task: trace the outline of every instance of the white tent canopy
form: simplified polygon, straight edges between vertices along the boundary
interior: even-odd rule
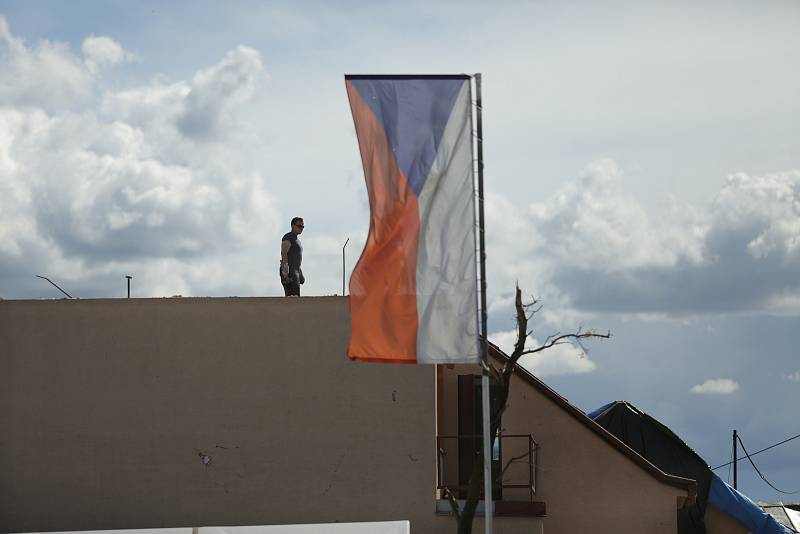
[[[410,521],[386,521],[379,522],[336,523],[318,524],[273,525],[255,526],[178,528],[146,529],[109,530],[99,531],[75,531],[59,532],[59,534],[410,534]]]

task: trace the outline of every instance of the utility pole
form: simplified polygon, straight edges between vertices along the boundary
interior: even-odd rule
[[[126,274],[127,284],[127,298],[130,299],[130,285],[132,277],[133,276],[127,275]]]
[[[737,441],[738,437],[736,428],[733,431],[733,488],[737,490]]]

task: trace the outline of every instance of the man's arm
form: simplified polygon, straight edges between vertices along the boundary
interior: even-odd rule
[[[281,275],[284,280],[288,278],[289,272],[288,257],[288,253],[291,247],[291,242],[287,240],[283,240],[281,244]]]

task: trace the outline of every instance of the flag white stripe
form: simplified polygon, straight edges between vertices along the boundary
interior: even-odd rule
[[[471,94],[469,81],[465,80],[443,134],[437,155],[425,184],[418,197],[420,217],[420,229],[416,276],[417,306],[419,321],[417,340],[417,363],[478,363],[480,359],[477,331],[477,276],[475,242],[475,221],[471,126]]]

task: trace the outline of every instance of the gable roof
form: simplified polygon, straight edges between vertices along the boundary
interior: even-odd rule
[[[597,435],[659,481],[686,490],[690,501],[697,496],[697,482],[692,479],[676,476],[665,473],[586,415],[583,411],[573,405],[569,401],[547,385],[522,366],[518,365],[514,373],[519,378],[541,393],[565,411],[565,412]],[[499,347],[488,341],[489,355],[501,364],[509,360],[509,356],[502,351]]]

